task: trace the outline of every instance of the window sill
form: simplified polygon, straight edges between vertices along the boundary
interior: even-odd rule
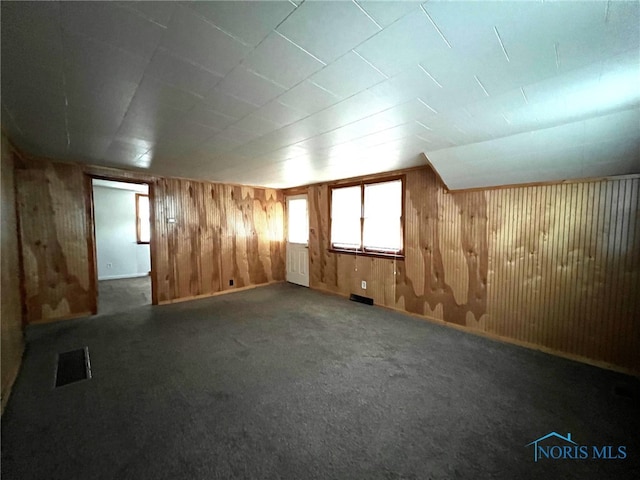
[[[379,258],[404,261],[404,254],[390,254],[379,252],[365,252],[359,251],[330,248],[327,252],[338,254],[344,254],[364,257]]]

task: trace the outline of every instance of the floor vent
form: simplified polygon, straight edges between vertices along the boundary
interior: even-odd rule
[[[91,373],[88,346],[80,349],[58,354],[58,359],[56,372],[55,387],[60,387],[72,383],[91,378]]]
[[[350,296],[350,300],[368,305],[373,305],[374,303],[372,298],[362,296],[355,294],[351,294]]]

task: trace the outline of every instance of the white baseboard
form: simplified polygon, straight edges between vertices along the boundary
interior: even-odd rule
[[[144,277],[149,276],[149,273],[136,273],[134,274],[113,275],[105,276],[99,276],[97,281],[106,280],[122,279],[129,278],[133,278]]]

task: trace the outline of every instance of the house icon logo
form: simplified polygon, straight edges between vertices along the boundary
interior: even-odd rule
[[[534,461],[537,462],[539,457],[539,452],[542,452],[544,456],[549,457],[549,455],[544,455],[545,452],[550,453],[551,448],[557,448],[563,453],[567,450],[557,446],[552,447],[546,450],[538,445],[540,443],[550,438],[554,437],[564,441],[571,451],[573,445],[577,447],[579,445],[571,439],[571,433],[567,433],[566,437],[563,436],[556,432],[551,432],[533,441],[525,446],[528,447],[534,445]]]
[[[547,434],[525,445],[525,447],[534,446],[534,462],[544,459],[553,460],[585,460],[589,459],[604,460],[623,460],[627,458],[627,447],[624,445],[580,445],[573,440],[570,432],[564,436],[554,431]]]

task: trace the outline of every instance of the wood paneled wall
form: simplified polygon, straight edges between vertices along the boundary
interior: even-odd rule
[[[110,169],[23,158],[16,171],[25,275],[26,317],[29,323],[91,314],[95,309],[95,282],[90,211],[90,185],[88,175],[124,180],[135,180],[149,183],[152,202],[152,278],[155,302],[163,303],[209,295],[222,291],[283,280],[285,275],[284,212],[284,196],[279,191],[158,177]]]
[[[14,153],[3,133],[1,143],[1,164],[0,168],[1,180],[0,192],[1,198],[1,222],[2,228],[0,237],[1,243],[0,257],[1,261],[1,305],[0,318],[1,330],[0,334],[1,342],[1,410],[3,411],[12,386],[18,373],[24,348],[24,342],[22,330],[22,306],[19,281],[20,273],[14,174]]]
[[[640,179],[631,177],[602,181],[448,193],[433,171],[428,168],[406,171],[405,214],[405,260],[401,261],[333,253],[329,252],[329,184],[308,187],[310,216],[310,287],[347,295],[354,293],[372,297],[376,303],[460,326],[464,328],[589,361],[640,372],[640,234],[639,201]],[[360,289],[362,279],[367,281],[367,291]]]

